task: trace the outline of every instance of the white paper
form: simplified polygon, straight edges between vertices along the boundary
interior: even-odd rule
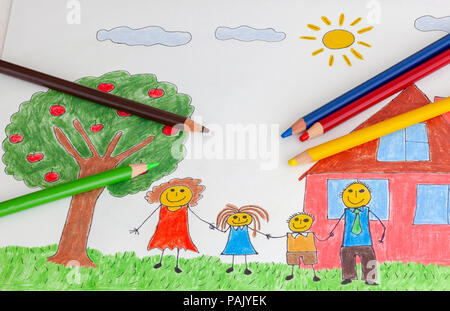
[[[175,172],[151,185],[158,185],[171,179],[187,177],[200,178],[206,187],[203,198],[193,210],[203,218],[214,223],[219,211],[229,202],[236,205],[255,204],[263,207],[270,213],[270,221],[262,224],[261,230],[278,236],[288,231],[286,220],[291,214],[302,210],[305,184],[297,179],[309,166],[289,167],[286,161],[307,148],[349,132],[386,104],[390,99],[384,101],[317,139],[301,144],[295,136],[283,140],[278,136],[299,117],[308,113],[443,36],[444,32],[421,32],[414,27],[414,21],[424,15],[440,16],[450,9],[450,3],[442,1],[266,1],[202,1],[198,0],[132,1],[80,1],[81,24],[69,24],[67,2],[58,0],[32,1],[15,0],[13,4],[3,59],[70,80],[76,80],[85,76],[97,76],[116,70],[127,70],[130,74],[153,73],[160,80],[176,84],[179,92],[189,94],[195,109],[192,117],[215,131],[239,124],[270,130],[274,138],[269,146],[271,161],[261,158],[267,155],[258,153],[255,159],[222,159],[223,153],[210,154],[200,151],[201,158],[183,159]],[[157,205],[150,205],[144,200],[145,192],[116,199],[105,190],[97,203],[87,246],[108,254],[124,251],[134,251],[140,257],[159,254],[158,250],[146,251],[158,219],[154,217],[145,224],[138,236],[129,234],[128,230],[140,224]],[[41,246],[58,243],[70,203],[69,198],[0,218],[0,245]],[[360,61],[347,52],[352,63],[350,68],[339,55],[331,68],[328,64],[329,50],[312,57],[312,52],[321,46],[320,39],[314,42],[298,38],[315,33],[306,24],[324,25],[320,18],[325,15],[336,25],[341,12],[345,14],[347,23],[361,16],[360,28],[374,26],[372,30],[360,36],[373,47],[357,48],[364,58]],[[168,31],[190,32],[192,38],[187,44],[171,47],[162,45],[132,46],[97,40],[96,35],[100,29],[111,29],[125,25],[134,29],[157,25]],[[0,74],[2,113],[0,117],[0,128],[4,129],[22,102],[29,100],[34,93],[47,89]],[[218,40],[214,34],[218,27],[238,27],[244,25],[259,29],[272,28],[287,35],[279,42]],[[227,236],[211,230],[190,214],[191,237],[201,254],[219,256],[226,243]],[[259,236],[251,240],[258,253],[248,261],[285,262],[285,242]],[[450,71],[446,69],[432,74],[418,83],[418,87],[431,99],[435,96],[449,96]],[[0,176],[0,201],[37,190],[30,189],[22,182],[3,172]],[[188,258],[198,254],[181,252],[181,256]],[[0,130],[0,140],[5,140],[5,131]],[[189,141],[185,146],[192,151]],[[380,10],[373,16],[378,4]],[[224,261],[232,260],[222,255]],[[205,159],[212,156],[219,159]]]

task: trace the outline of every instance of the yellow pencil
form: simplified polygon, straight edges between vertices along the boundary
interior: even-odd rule
[[[450,111],[450,96],[442,100],[432,103],[388,119],[367,127],[350,133],[341,137],[311,148],[301,153],[288,161],[290,166],[314,162],[333,155],[370,141],[399,130],[420,122],[422,122]]]

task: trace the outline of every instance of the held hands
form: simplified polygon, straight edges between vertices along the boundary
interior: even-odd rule
[[[139,231],[138,230],[140,229],[136,228],[131,229],[133,230],[129,230],[129,233],[132,234],[134,233],[135,235],[139,235]]]
[[[209,223],[209,227],[212,231],[213,230],[217,229],[214,225],[213,223]]]

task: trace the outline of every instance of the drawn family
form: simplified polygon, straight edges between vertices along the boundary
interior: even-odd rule
[[[286,255],[286,263],[292,267],[291,273],[284,278],[288,281],[294,278],[294,267],[303,264],[311,267],[313,272],[313,281],[320,281],[314,268],[318,261],[316,241],[324,242],[333,237],[335,229],[343,219],[344,225],[342,243],[340,254],[342,269],[342,285],[348,284],[357,278],[356,257],[360,257],[362,273],[361,278],[367,285],[377,285],[377,263],[370,230],[369,214],[373,215],[381,224],[384,230],[378,242],[383,243],[386,228],[382,222],[370,209],[368,205],[371,199],[371,194],[369,188],[361,182],[354,182],[343,189],[342,198],[345,208],[340,218],[327,237],[321,239],[314,232],[310,230],[314,222],[314,217],[304,212],[299,212],[289,217],[287,221],[289,230],[286,234],[275,236],[261,231],[262,221],[269,222],[269,213],[260,206],[250,205],[239,207],[229,204],[217,214],[216,224],[208,222],[197,215],[192,209],[202,197],[201,193],[205,190],[200,179],[185,178],[172,180],[155,187],[147,193],[146,200],[150,203],[159,203],[158,207],[154,209],[139,227],[132,229],[130,233],[139,234],[139,230],[159,209],[159,220],[154,233],[148,245],[148,250],[157,249],[161,250],[160,261],[153,268],[159,269],[163,263],[164,250],[177,250],[175,272],[182,273],[179,264],[179,255],[180,249],[198,252],[197,248],[191,239],[189,231],[188,211],[204,223],[208,224],[210,229],[223,233],[228,234],[228,240],[221,255],[233,256],[231,266],[225,272],[230,273],[234,271],[235,256],[243,256],[245,264],[244,274],[248,275],[253,272],[248,268],[247,256],[257,254],[250,237],[254,238],[259,234],[269,239],[285,239],[287,248]],[[338,254],[327,254],[327,256],[335,256]]]

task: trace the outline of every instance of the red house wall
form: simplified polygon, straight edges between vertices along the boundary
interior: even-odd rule
[[[332,173],[326,174],[307,175],[306,180],[304,211],[315,216],[315,222],[311,229],[321,238],[326,238],[338,220],[327,220],[328,203],[327,198],[327,179],[387,179],[389,186],[389,220],[382,220],[387,229],[384,244],[377,243],[382,233],[382,227],[378,221],[370,221],[370,227],[374,247],[378,262],[392,261],[413,262],[428,264],[450,265],[450,225],[413,225],[416,207],[416,196],[417,184],[450,184],[450,174],[410,173]],[[340,268],[340,260],[339,253],[342,241],[343,231],[343,220],[334,231],[334,236],[325,242],[316,241],[319,262],[317,268]]]

